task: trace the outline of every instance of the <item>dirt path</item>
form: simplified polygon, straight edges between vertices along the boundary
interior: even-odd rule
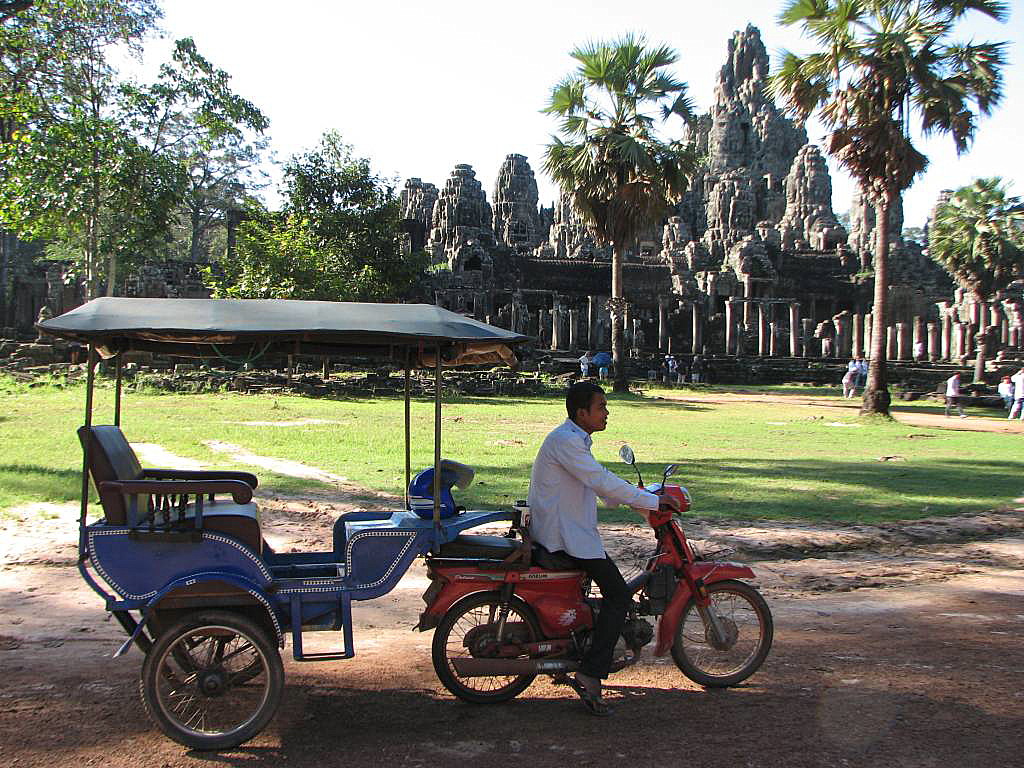
[[[821,409],[828,418],[828,411],[836,418],[848,418],[856,414],[860,407],[860,399],[837,403],[834,399],[802,395],[798,393],[787,395],[764,393],[729,393],[726,397],[718,393],[682,392],[678,394],[660,394],[659,398],[683,403],[712,404],[726,405],[740,403],[780,404],[798,406],[810,406]],[[1024,421],[1017,419],[1010,421],[990,409],[980,409],[972,414],[969,410],[966,420],[955,417],[946,418],[943,414],[923,412],[916,409],[901,409],[898,404],[893,404],[891,413],[892,417],[899,422],[912,426],[943,428],[964,431],[978,431],[1024,435]]]
[[[751,558],[775,617],[775,645],[764,669],[739,689],[712,692],[688,682],[668,659],[646,658],[612,679],[609,693],[620,711],[610,720],[591,719],[565,690],[538,679],[518,700],[497,707],[474,707],[453,700],[439,685],[431,667],[428,634],[412,633],[427,580],[418,562],[390,595],[354,607],[356,658],[343,662],[304,664],[287,661],[284,704],[266,731],[240,750],[221,754],[190,753],[164,739],[148,722],[136,694],[140,653],[116,660],[108,658],[124,637],[75,570],[75,505],[25,510],[0,528],[0,751],[5,766],[97,765],[126,767],[224,765],[478,766],[482,761],[516,761],[539,767],[628,765],[855,766],[879,763],[898,766],[1019,766],[1024,747],[1024,536],[1021,511],[938,522],[843,528],[786,524],[735,525],[695,521],[689,530],[706,548],[730,547]],[[334,517],[370,498],[331,492],[312,499],[260,498],[267,535],[279,549],[308,549],[327,541]],[[614,526],[605,531],[608,544],[625,569],[648,548],[647,535],[639,526]],[[332,632],[309,636],[310,648],[326,650],[340,639]]]

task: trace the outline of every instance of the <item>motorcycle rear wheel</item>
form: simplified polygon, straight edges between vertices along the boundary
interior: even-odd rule
[[[707,687],[728,687],[740,683],[758,670],[763,663],[771,647],[773,636],[773,623],[771,613],[762,596],[752,586],[738,581],[728,580],[708,585],[707,592],[728,636],[724,646],[716,647],[711,628],[706,625],[693,598],[687,603],[678,626],[671,651],[675,663],[687,678]]]
[[[471,595],[461,600],[450,608],[435,631],[432,644],[432,659],[436,674],[444,687],[458,698],[471,703],[497,703],[510,700],[529,687],[537,675],[532,674],[486,677],[460,677],[451,663],[450,658],[467,657],[479,657],[479,651],[473,651],[492,638],[488,636],[488,627],[495,627],[500,612],[500,595],[495,592],[484,592]],[[505,626],[514,625],[520,635],[524,629],[527,636],[518,638],[520,642],[534,642],[542,638],[540,628],[529,607],[520,599],[512,597]]]

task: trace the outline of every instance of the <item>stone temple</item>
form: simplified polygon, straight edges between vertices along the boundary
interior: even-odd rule
[[[795,356],[846,356],[867,352],[870,333],[872,243],[877,223],[874,207],[858,196],[852,201],[848,229],[834,215],[830,174],[821,150],[808,142],[804,128],[785,116],[765,93],[770,61],[758,30],[751,25],[728,41],[727,58],[718,75],[713,107],[696,121],[691,136],[706,159],[684,197],[661,225],[646,233],[625,257],[626,343],[637,354],[658,352]],[[597,246],[564,198],[550,208],[540,207],[534,172],[526,156],[510,153],[502,164],[490,203],[471,166],[460,163],[440,188],[415,177],[407,181],[401,195],[409,249],[427,249],[436,268],[435,297],[439,304],[536,337],[543,348],[573,350],[610,348],[610,250]],[[908,359],[916,342],[926,343],[932,359],[950,359],[971,353],[973,334],[993,321],[1006,327],[1009,314],[998,307],[965,309],[948,301],[954,292],[949,277],[926,256],[916,242],[903,242],[901,205],[890,215],[890,359]]]
[[[784,116],[765,92],[770,61],[757,28],[749,26],[729,39],[710,110],[696,120],[690,136],[706,160],[673,210],[625,253],[626,345],[637,358],[663,353],[799,358],[806,370],[813,358],[867,354],[870,347],[872,291],[872,245],[878,223],[874,207],[856,194],[844,223],[833,212],[831,178],[820,148],[808,143],[805,128]],[[460,163],[440,186],[410,177],[401,192],[402,228],[408,250],[425,250],[433,257],[431,297],[441,305],[535,337],[540,349],[606,351],[610,346],[610,251],[594,242],[566,199],[541,207],[534,172],[526,156],[510,153],[501,166],[490,199],[471,166]],[[963,362],[981,338],[1011,358],[1024,347],[1024,299],[1018,283],[1015,297],[981,306],[966,299],[915,242],[902,240],[902,206],[895,206],[888,221],[891,249],[889,262],[891,315],[886,340],[888,360],[908,359],[924,344],[928,360]],[[81,285],[69,279],[59,263],[39,261],[39,246],[19,243],[0,230],[0,339],[26,336],[41,312],[54,316],[82,303]],[[118,292],[133,297],[207,297],[198,266],[186,260],[147,265],[126,277]]]

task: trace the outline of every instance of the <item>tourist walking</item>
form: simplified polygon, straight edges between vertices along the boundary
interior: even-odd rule
[[[847,370],[842,380],[843,397],[849,399],[854,397],[856,391],[857,373],[856,367],[852,367]]]
[[[579,359],[580,369],[582,378],[588,377],[591,360],[591,354],[588,349]]]
[[[700,383],[702,380],[704,369],[703,362],[700,354],[695,354],[693,357],[690,368],[691,381],[694,383]]]
[[[960,418],[966,418],[963,408],[960,390],[960,373],[956,372],[946,380],[945,411],[945,417],[950,417],[950,408],[953,406],[957,407]]]
[[[668,383],[673,386],[677,383],[678,366],[678,362],[674,356],[675,355],[670,355],[667,360],[668,379]]]
[[[1014,385],[1009,376],[1003,376],[998,386],[997,391],[999,395],[1004,401],[1004,407],[1009,411],[1011,410],[1014,402]]]
[[[857,386],[864,388],[866,384],[868,372],[868,364],[864,357],[861,356],[857,358],[857,367],[858,373]]]
[[[1010,377],[1014,385],[1014,394],[1013,392],[1014,401],[1008,419],[1013,419],[1019,412],[1020,416],[1020,420],[1024,421],[1024,366],[1017,373]]]

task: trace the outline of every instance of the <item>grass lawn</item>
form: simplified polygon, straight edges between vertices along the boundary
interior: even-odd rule
[[[794,519],[866,522],[912,518],[997,508],[1024,494],[1024,447],[1020,435],[967,432],[904,426],[896,423],[859,424],[852,408],[847,416],[801,404],[744,402],[678,403],[656,399],[654,390],[643,396],[611,397],[609,429],[595,436],[594,456],[625,478],[631,473],[616,457],[623,441],[632,444],[646,481],[654,481],[665,463],[679,462],[678,481],[688,486],[694,498],[694,514],[702,517]],[[155,442],[173,453],[216,466],[233,466],[202,443],[212,439],[238,444],[257,454],[296,460],[333,472],[365,487],[401,494],[404,470],[402,400],[395,398],[319,399],[290,396],[219,394],[160,395],[125,393],[122,427],[132,442]],[[84,387],[26,386],[0,378],[0,510],[29,501],[71,501],[79,494],[81,455],[74,429],[82,423]],[[559,397],[450,398],[443,408],[443,454],[476,467],[478,481],[456,499],[470,507],[499,507],[526,496],[531,463],[545,433],[564,419],[564,407]],[[433,402],[422,400],[413,404],[413,470],[432,464]],[[323,485],[255,469],[265,489],[294,493]],[[105,381],[97,393],[95,423],[110,423],[114,389]],[[245,425],[244,421],[281,422],[315,418],[325,423],[289,427]],[[797,386],[779,392],[817,396],[827,393]],[[605,513],[606,520],[635,519],[626,510]]]

